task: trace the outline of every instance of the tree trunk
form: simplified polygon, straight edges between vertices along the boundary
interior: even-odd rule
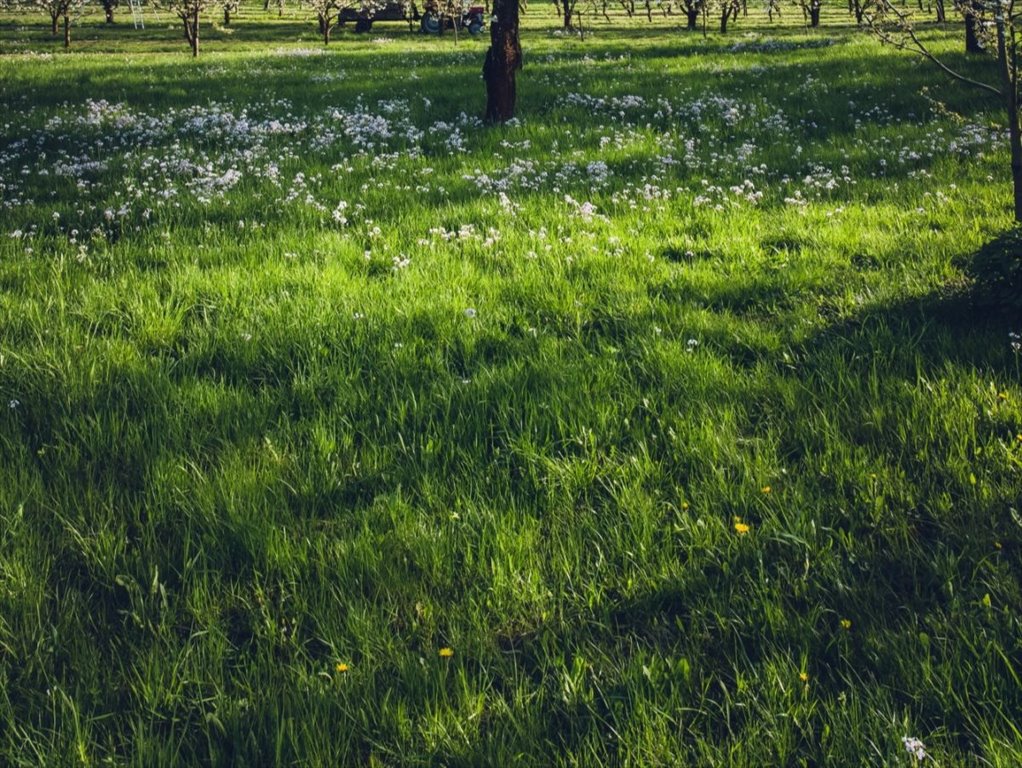
[[[564,0],[563,5],[563,30],[571,30],[573,26],[573,10],[571,0]]]
[[[1008,109],[1010,117],[1009,131],[1013,188],[1014,218],[1017,223],[1022,223],[1022,132],[1020,128],[1017,97],[1012,95]]]
[[[686,10],[687,24],[687,30],[696,30],[698,27],[699,11],[698,7],[692,7]]]
[[[224,9],[224,26],[229,28],[231,20],[230,8],[225,6]]]
[[[963,8],[965,19],[965,49],[967,53],[983,53],[984,49],[979,37],[978,30],[978,22],[975,4],[968,4]]]
[[[728,21],[730,17],[731,10],[730,7],[726,7],[722,13],[720,25],[720,31],[722,34],[726,34],[727,30]]]
[[[328,45],[330,41],[331,30],[332,26],[330,22],[331,21],[329,17],[320,16],[321,29],[323,34],[324,44]]]
[[[107,3],[104,5],[105,19],[105,23],[110,24],[114,24],[114,7],[112,3]]]
[[[516,73],[522,66],[522,54],[519,38],[519,0],[494,0],[494,17],[490,24],[491,44],[484,61],[483,74],[486,85],[487,99],[485,118],[487,122],[505,122],[514,117],[516,102]]]
[[[820,9],[819,5],[814,5],[809,8],[810,22],[810,26],[814,28],[819,27],[820,17]]]
[[[935,6],[936,10],[936,21],[939,23],[944,23],[946,20],[946,16],[944,0],[936,0]]]
[[[59,14],[51,14],[51,35],[55,37],[58,33],[58,26],[60,17]]]
[[[199,55],[199,14],[197,10],[187,12],[184,18],[185,36],[190,46],[194,58]]]
[[[70,23],[69,17],[66,12],[63,17],[63,40],[64,48],[66,49],[70,47],[71,40]]]
[[[1014,218],[1017,223],[1022,223],[1022,129],[1019,118],[1018,92],[1014,77],[1014,51],[1009,55],[1007,39],[1007,21],[1003,12],[999,7],[996,22],[998,62],[1009,127],[1009,138],[1013,187]]]

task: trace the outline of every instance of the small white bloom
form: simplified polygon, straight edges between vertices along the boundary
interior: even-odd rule
[[[928,756],[923,742],[919,738],[904,736],[902,741],[906,751],[918,761],[924,760]]]

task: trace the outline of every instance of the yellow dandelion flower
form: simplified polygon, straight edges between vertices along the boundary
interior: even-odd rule
[[[681,505],[682,510],[686,510],[689,508],[689,504],[687,501],[683,501]]]
[[[807,683],[809,679],[809,674],[803,671],[799,673],[799,678],[803,683]]]
[[[449,658],[453,657],[454,653],[453,649],[449,647],[444,647],[439,650],[439,656],[442,658]]]
[[[748,533],[751,529],[750,525],[740,521],[736,521],[734,524],[734,529],[738,534],[743,535]]]
[[[335,671],[339,673],[345,673],[350,670],[350,666],[347,664],[342,662],[338,662],[335,666]]]
[[[767,485],[763,486],[761,490],[763,494],[767,494],[771,493],[772,489],[771,486]]]
[[[840,620],[840,624],[841,628],[847,631],[851,629],[852,623],[850,619],[844,618]]]
[[[995,549],[1000,550],[1001,550],[1003,545],[1000,541],[995,541],[994,544]]]

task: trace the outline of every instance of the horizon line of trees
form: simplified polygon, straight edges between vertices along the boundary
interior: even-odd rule
[[[612,7],[632,18],[644,15],[651,24],[655,17],[670,18],[677,14],[684,17],[687,30],[706,32],[711,19],[722,34],[726,34],[730,26],[749,14],[749,0],[552,0],[563,30],[585,36],[584,19],[602,18],[609,22]],[[297,0],[298,10],[310,10],[325,44],[329,44],[333,30],[352,16],[371,22],[376,15],[390,6],[400,7],[408,19],[418,14],[412,0]],[[102,8],[106,24],[115,24],[115,10],[122,5],[121,0],[0,0],[0,8],[13,9],[24,7],[35,8],[49,15],[51,36],[56,37],[63,33],[64,48],[71,46],[71,29],[91,4]],[[170,12],[178,17],[193,56],[199,53],[199,22],[202,15],[215,10],[222,15],[224,27],[230,27],[240,7],[240,0],[150,0],[152,7]],[[988,6],[995,6],[1001,0],[952,0],[952,5],[964,23],[966,53],[981,53],[987,48],[982,25]],[[805,27],[818,28],[821,24],[822,0],[763,0],[769,21],[782,17],[784,8],[788,7],[801,14]],[[841,4],[858,25],[866,29],[883,6],[894,5],[892,0],[844,0]],[[946,0],[898,0],[903,12],[911,3],[938,23],[949,23],[949,17]],[[473,5],[484,5],[489,16],[491,0],[433,0],[446,15],[457,16]],[[287,0],[263,0],[263,10],[282,14]],[[363,21],[362,32],[369,27]]]

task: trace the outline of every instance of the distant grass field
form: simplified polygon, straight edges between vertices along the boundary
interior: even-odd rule
[[[93,10],[65,54],[40,17],[0,15],[0,765],[736,766],[915,765],[902,738],[920,738],[935,765],[1022,765],[1022,358],[1012,339],[1022,320],[976,313],[967,270],[972,254],[1011,226],[1007,147],[999,106],[855,31],[838,5],[807,35],[792,9],[774,26],[757,7],[726,37],[684,33],[680,19],[593,21],[586,41],[561,37],[548,5],[526,13],[519,120],[505,127],[483,127],[482,39],[423,38],[394,23],[361,37],[342,30],[324,51],[313,23],[291,6],[281,19],[246,5],[230,31],[208,26],[197,62],[166,14],[136,32],[123,8],[113,29]],[[958,67],[985,76],[990,62],[963,60],[959,28],[925,33]]]

